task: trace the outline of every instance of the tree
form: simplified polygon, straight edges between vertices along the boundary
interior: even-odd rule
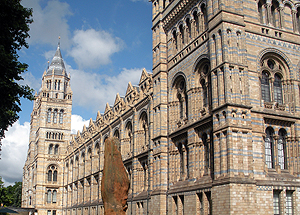
[[[0,204],[3,204],[3,206],[10,206],[17,207],[21,207],[22,186],[22,182],[15,182],[15,183],[12,187],[11,185],[6,187],[4,187],[4,184],[2,180],[2,178],[0,175]]]
[[[4,133],[10,125],[17,121],[19,117],[18,114],[21,110],[21,104],[20,100],[22,97],[30,100],[34,100],[33,91],[28,85],[21,85],[17,82],[23,79],[21,75],[26,70],[28,66],[26,63],[22,63],[18,61],[18,52],[22,47],[29,48],[25,38],[29,37],[28,30],[29,32],[29,24],[32,23],[32,9],[24,8],[20,3],[21,0],[1,0],[0,4],[0,74],[0,141],[4,137]],[[1,144],[0,149],[1,151]]]

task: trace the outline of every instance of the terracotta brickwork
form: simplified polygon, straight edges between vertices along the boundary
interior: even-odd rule
[[[211,215],[244,214],[300,214],[300,156],[299,130],[300,120],[300,6],[296,1],[283,2],[279,1],[183,0],[152,0],[153,62],[152,74],[143,69],[138,87],[129,83],[126,92],[120,92],[124,97],[117,94],[113,105],[107,104],[103,114],[98,113],[95,120],[91,119],[89,126],[71,137],[64,145],[67,154],[60,154],[60,160],[52,160],[52,156],[38,162],[34,160],[49,156],[45,152],[48,141],[36,137],[43,132],[47,113],[47,107],[52,104],[69,107],[70,103],[47,99],[33,110],[41,116],[32,115],[29,155],[24,168],[23,206],[37,208],[39,214],[45,214],[49,206],[46,202],[47,188],[52,192],[57,188],[58,204],[51,203],[51,207],[57,208],[57,213],[70,215],[81,214],[105,214],[100,190],[104,160],[104,142],[107,137],[119,137],[122,158],[129,175],[130,185],[127,214]],[[59,170],[59,183],[55,186],[46,183],[48,168],[53,163]],[[56,133],[60,132],[57,127],[51,124]],[[31,207],[28,202],[30,195],[33,200]],[[64,127],[67,131],[71,127]]]

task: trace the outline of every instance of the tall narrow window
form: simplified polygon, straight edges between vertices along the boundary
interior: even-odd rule
[[[62,124],[63,122],[63,112],[65,111],[61,110],[60,109],[59,116],[59,123]]]
[[[53,181],[56,182],[57,180],[57,173],[56,169],[53,173]]]
[[[203,96],[202,94],[203,102],[203,107],[207,107],[208,105],[208,94],[206,84],[204,80],[202,83],[202,92]]]
[[[277,74],[275,74],[274,83],[274,101],[278,103],[278,104],[282,104],[282,85],[280,76]]]
[[[273,155],[274,157],[273,148],[273,129],[269,127],[269,128],[266,129],[265,146],[265,161],[268,168],[273,168],[274,166],[274,160]]]
[[[280,213],[280,191],[273,191],[273,203],[274,215],[279,215]]]
[[[199,18],[196,10],[195,12],[194,10],[193,17],[195,21],[195,33],[198,34],[199,32]]]
[[[270,89],[269,78],[269,74],[265,71],[262,72],[261,84],[262,98],[265,102],[269,102],[271,101],[270,96]]]
[[[297,8],[296,19],[296,27],[299,34],[300,32],[300,7]]]
[[[57,192],[55,189],[53,192],[52,199],[52,203],[56,203],[57,201]]]
[[[60,90],[60,86],[61,82],[59,79],[58,84],[58,90]]]
[[[52,215],[56,215],[56,210],[53,210],[52,213]]]
[[[48,109],[47,114],[47,122],[50,123],[51,121],[51,109]]]
[[[51,210],[48,210],[47,213],[47,215],[51,215]]]
[[[59,154],[58,153],[59,145],[55,145],[54,152],[55,155]]]
[[[286,191],[286,215],[293,215],[293,200],[292,195],[293,197],[293,192],[291,191]]]
[[[57,111],[58,113],[57,109],[55,109],[53,115],[53,123],[57,123]]]
[[[48,172],[48,180],[49,182],[52,181],[52,171],[50,169]]]
[[[281,168],[281,169],[285,169],[287,168],[286,161],[286,133],[284,129],[280,129],[279,131],[278,146],[278,161]]]
[[[49,147],[48,154],[53,154],[53,144],[50,144]]]
[[[51,198],[52,194],[51,196],[51,190],[48,190],[47,193],[47,203],[51,203]],[[51,210],[50,213],[51,215]],[[49,211],[48,212],[49,214]]]

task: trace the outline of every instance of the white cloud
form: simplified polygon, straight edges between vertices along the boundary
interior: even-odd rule
[[[30,122],[25,122],[22,126],[18,120],[12,126],[8,128],[8,130],[5,134],[6,137],[2,140],[2,148],[1,157],[0,164],[1,162],[0,169],[0,176],[2,176],[4,183],[5,181],[5,186],[13,185],[16,181],[22,181],[22,176],[23,168],[27,154],[29,138]]]
[[[73,93],[73,103],[82,107],[96,111],[104,112],[105,106],[107,102],[112,105],[118,92],[121,96],[125,95],[128,84],[130,82],[134,85],[138,85],[140,77],[142,73],[142,69],[136,69],[138,68],[130,69],[123,69],[118,75],[114,76],[101,75],[94,73],[88,73],[81,70],[75,70],[70,68],[66,70],[71,73],[71,86]]]
[[[68,54],[73,57],[76,63],[82,68],[96,68],[101,65],[107,64],[111,62],[110,58],[112,54],[113,54],[121,50],[124,44],[122,40],[116,37],[105,31],[101,30],[97,31],[93,29],[86,30],[78,30],[74,32],[74,36],[72,40],[74,44],[74,46]]]
[[[23,169],[25,162],[28,150],[29,139],[30,129],[30,122],[25,122],[22,126],[18,120],[13,125],[9,127],[5,134],[5,138],[1,141],[2,143],[2,147],[0,165],[0,174],[6,186],[12,185],[18,181],[22,181]],[[78,130],[82,131],[83,125],[89,126],[89,120],[84,120],[81,116],[77,115],[71,115],[71,133],[75,134]]]
[[[73,134],[77,134],[78,129],[81,132],[83,128],[83,127],[85,124],[87,128],[89,124],[89,120],[84,120],[81,116],[77,115],[72,115],[71,118],[71,133]]]
[[[34,90],[38,92],[38,91],[41,86],[41,79],[38,79],[33,76],[31,72],[27,72],[22,75],[22,76],[24,80],[21,80],[19,83],[22,85],[27,85],[34,89]]]
[[[43,9],[40,5],[40,0],[22,0],[22,6],[29,8],[33,8],[33,22],[30,26],[30,37],[28,40],[28,44],[39,43],[45,43],[49,44],[54,45],[58,43],[58,36],[62,37],[61,38],[61,42],[63,46],[69,47],[71,43],[69,39],[70,35],[69,26],[66,17],[72,15],[69,4],[65,2],[61,2],[57,0],[51,0],[47,2],[47,4]]]

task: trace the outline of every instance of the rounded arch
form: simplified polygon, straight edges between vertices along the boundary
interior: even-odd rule
[[[119,139],[120,139],[120,132],[118,127],[117,126],[114,130],[113,135],[115,137]]]
[[[140,129],[142,129],[147,130],[148,128],[148,115],[146,111],[144,110],[142,110],[139,115],[139,125]]]
[[[199,65],[200,63],[201,65],[203,61],[208,61],[210,63],[209,57],[208,54],[203,54],[197,58],[193,66],[193,71],[195,72],[197,69]]]
[[[291,62],[287,56],[284,53],[277,49],[271,48],[267,48],[263,50],[258,54],[257,61],[257,71],[259,71],[261,67],[262,61],[265,58],[269,56],[274,57],[278,57],[276,58],[281,60],[287,67],[287,68],[292,75],[293,75],[293,67]]]
[[[191,11],[191,15],[193,16],[195,14],[193,13],[198,13],[199,12],[199,8],[198,7],[194,7]],[[193,17],[193,18],[194,18],[195,17]]]
[[[131,119],[128,119],[125,124],[125,137],[127,138],[131,138],[132,136],[133,128]]]
[[[184,73],[180,71],[181,72],[176,73],[173,77],[171,83],[172,83],[172,87],[174,87],[174,86],[176,79],[180,77],[181,75],[185,81],[185,83],[187,83],[187,79],[185,74]]]

